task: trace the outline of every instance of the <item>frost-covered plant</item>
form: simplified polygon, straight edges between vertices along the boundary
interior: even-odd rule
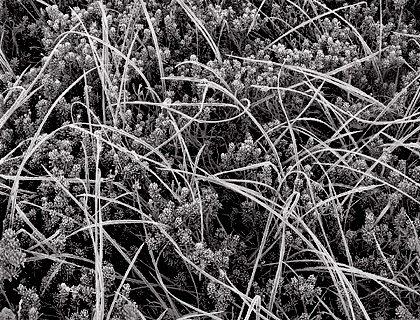
[[[19,304],[18,319],[24,319],[35,320],[39,318],[40,314],[40,308],[41,304],[40,299],[38,295],[34,289],[29,289],[20,283],[17,289],[21,298]]]
[[[24,267],[25,259],[26,255],[21,248],[15,232],[11,229],[6,229],[3,233],[2,238],[0,241],[0,282],[3,287],[4,280],[12,281],[12,279],[17,278],[22,267]]]

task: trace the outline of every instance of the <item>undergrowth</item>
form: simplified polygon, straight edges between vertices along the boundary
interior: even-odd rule
[[[0,76],[0,177],[3,230],[0,242],[0,319],[161,319],[185,319],[202,316],[214,319],[354,319],[396,320],[419,319],[420,183],[418,105],[420,86],[420,36],[416,13],[417,3],[405,0],[329,1],[143,0],[82,1],[72,0],[0,0],[1,33]]]

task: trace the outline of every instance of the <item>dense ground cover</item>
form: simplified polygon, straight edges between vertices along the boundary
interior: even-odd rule
[[[342,1],[132,0],[92,1],[62,0],[0,0],[1,31],[0,78],[0,192],[3,229],[0,245],[0,319],[187,319],[191,318],[246,319],[420,319],[420,253],[420,166],[419,161],[420,27],[415,14],[419,4],[405,0]]]

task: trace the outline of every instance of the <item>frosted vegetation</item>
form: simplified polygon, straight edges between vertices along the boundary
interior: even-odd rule
[[[419,152],[420,42],[419,5],[413,0],[371,0],[367,2],[315,0],[148,0],[83,1],[79,0],[0,0],[1,41],[0,68],[0,199],[3,226],[0,247],[0,319],[139,320],[163,319],[314,320],[411,320],[420,319],[420,175]]]

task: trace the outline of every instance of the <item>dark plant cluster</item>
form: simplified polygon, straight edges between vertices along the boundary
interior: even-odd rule
[[[269,319],[361,319],[390,320],[419,318],[420,192],[420,169],[418,152],[419,34],[414,8],[405,0],[352,3],[321,1],[229,1],[179,0],[58,1],[47,7],[40,1],[0,1],[0,18],[4,20],[0,80],[0,186],[4,225],[0,245],[0,319],[59,319],[82,320],[102,317],[110,319],[176,319],[201,311],[225,319],[243,317],[253,308]]]

